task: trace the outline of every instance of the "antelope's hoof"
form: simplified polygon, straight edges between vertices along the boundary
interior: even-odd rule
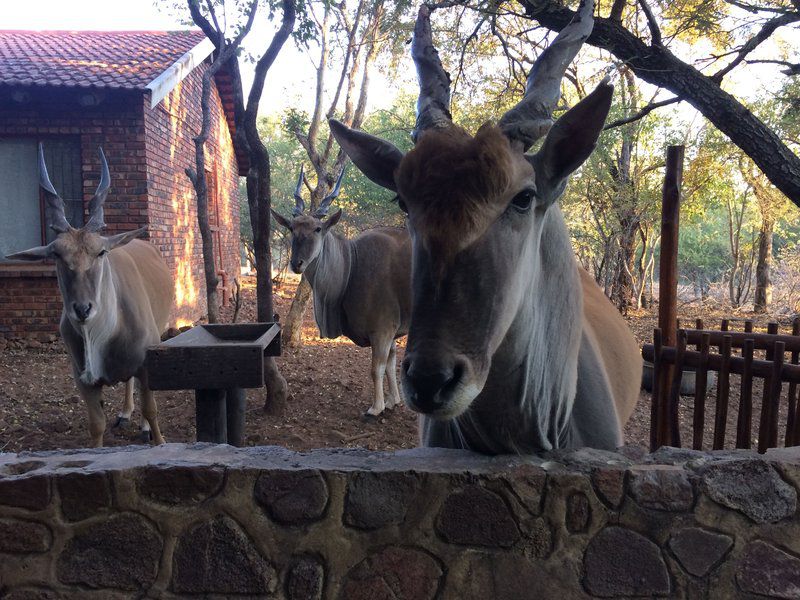
[[[150,444],[152,440],[151,430],[142,430],[137,437],[140,442],[144,444]]]
[[[123,428],[128,427],[130,419],[122,416],[117,416],[116,420],[112,426],[112,429]]]
[[[362,414],[362,421],[364,422],[371,423],[376,422],[379,417],[379,415],[377,415],[373,414],[368,411],[367,411]]]

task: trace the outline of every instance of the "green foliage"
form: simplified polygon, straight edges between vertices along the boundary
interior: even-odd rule
[[[730,250],[725,232],[727,224],[723,210],[719,205],[701,215],[698,214],[695,218],[682,219],[679,239],[678,268],[682,278],[694,281],[703,284],[720,281],[730,267]]]
[[[686,108],[674,106],[657,110],[642,120],[603,132],[593,156],[573,176],[561,204],[573,236],[573,244],[581,261],[590,268],[608,270],[626,226],[633,222],[651,249],[658,236],[665,147],[671,144],[686,144],[679,261],[681,276],[704,284],[728,278],[733,263],[729,231],[732,211],[743,207],[739,254],[747,255],[766,213],[775,216],[774,250],[788,263],[795,260],[800,231],[796,210],[780,197],[757,170],[752,170],[735,145],[703,121],[687,122]],[[529,66],[554,34],[532,26],[530,19],[518,17],[513,5],[501,4],[500,15],[458,7],[437,9],[433,23],[434,42],[454,82],[451,109],[456,122],[473,133],[486,121],[495,121],[521,98]],[[726,0],[649,0],[666,46],[681,54],[697,41],[702,52],[690,60],[710,74],[732,60],[742,43],[754,35],[764,21],[785,10],[794,10],[792,0],[765,0],[750,12]],[[302,164],[313,188],[316,175],[294,132],[308,132],[311,116],[296,107],[262,118],[258,126],[272,158],[273,208],[286,215],[291,214],[297,175]],[[335,206],[343,209],[345,215],[337,229],[349,236],[378,225],[402,225],[403,219],[391,192],[375,186],[350,164]],[[385,9],[387,15],[380,22],[380,53],[374,65],[390,76],[411,64],[407,60],[416,3],[368,1],[365,10]],[[751,102],[749,108],[795,150],[800,148],[800,78],[786,78],[761,100]],[[391,141],[405,152],[411,147],[410,133],[413,127],[417,88],[402,89],[391,108],[369,112],[361,128]],[[560,109],[572,105],[598,82],[608,66],[608,57],[584,48],[563,82]],[[641,88],[624,71],[615,79],[617,89],[608,121],[630,116],[655,98],[651,89]],[[338,74],[347,45],[342,22],[333,19],[330,26],[328,74]],[[309,12],[310,0],[299,1],[295,40],[308,47],[317,34]],[[640,4],[627,3],[622,17],[625,27],[647,39],[648,25]],[[623,145],[631,150],[629,183],[621,185],[617,177]],[[234,24],[248,2],[213,0],[214,6],[230,9],[229,23]],[[286,250],[287,235],[274,223],[276,253]],[[278,0],[264,0],[261,9],[276,19],[280,13]],[[250,237],[246,197],[243,193],[242,239]],[[188,16],[184,1],[160,0],[159,6],[170,6]],[[323,120],[316,141],[321,154],[329,132]],[[796,49],[779,47],[780,58],[794,61]],[[600,0],[599,15],[607,16],[614,0]],[[645,252],[637,237],[636,260]],[[718,59],[704,62],[701,57],[716,54]],[[333,94],[329,89],[324,94],[328,103]]]
[[[259,131],[265,144],[270,150],[272,171],[273,209],[286,216],[290,216],[295,205],[294,191],[301,165],[305,165],[306,173],[314,186],[314,174],[304,150],[296,139],[293,133],[298,124],[307,123],[307,116],[300,111],[291,108],[279,117],[262,118],[259,123]],[[345,235],[354,236],[366,229],[378,226],[403,226],[403,215],[395,203],[393,193],[371,182],[357,169],[349,165],[345,174],[339,196],[331,209],[343,209],[343,217],[336,229]],[[405,152],[412,147],[410,132],[414,124],[413,100],[409,95],[399,99],[392,109],[374,112],[365,122],[364,129],[389,140]],[[287,254],[288,237],[282,227],[273,220],[274,241],[273,246],[276,256]],[[242,219],[242,237],[248,236],[249,228]],[[309,190],[303,185],[302,192],[308,204]],[[327,137],[327,124],[323,124],[322,139]]]

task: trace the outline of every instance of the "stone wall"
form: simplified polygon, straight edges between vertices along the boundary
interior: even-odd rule
[[[134,447],[65,453],[0,454],[0,596],[13,600],[37,598],[173,598],[204,594],[208,597],[399,599],[556,599],[624,597],[731,598],[800,598],[800,519],[796,502],[800,477],[800,448],[771,451],[764,457],[748,452],[704,453],[666,449],[645,457],[628,448],[616,453],[583,450],[530,458],[489,458],[458,451],[430,450],[378,453],[355,450],[316,451],[302,454],[276,448],[235,449],[227,446],[173,444],[156,448]]]

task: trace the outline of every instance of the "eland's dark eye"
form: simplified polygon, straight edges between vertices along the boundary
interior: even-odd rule
[[[108,250],[104,249],[99,252],[98,257],[102,257],[106,255]]]
[[[524,212],[530,209],[535,196],[534,190],[526,189],[520,192],[512,199],[511,204],[517,211]]]
[[[317,227],[315,230],[316,233],[320,233],[322,230],[322,228],[321,227]]]

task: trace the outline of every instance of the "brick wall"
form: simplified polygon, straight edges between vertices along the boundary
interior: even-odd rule
[[[11,338],[26,337],[42,340],[50,339],[56,332],[61,313],[62,303],[55,276],[54,267],[49,265],[18,265],[12,268],[0,268],[0,337],[7,337]]]
[[[150,200],[149,209],[150,237],[159,247],[175,273],[175,305],[172,320],[193,321],[205,313],[205,282],[203,273],[202,242],[197,224],[196,201],[194,190],[185,172],[186,167],[195,168],[195,148],[193,138],[201,129],[200,104],[203,66],[192,71],[155,109],[150,109],[149,98],[145,98],[144,119],[146,134],[147,175]],[[213,125],[206,146],[206,170],[216,173],[222,267],[230,278],[238,277],[239,255],[239,221],[237,191],[238,173],[231,137],[222,110],[222,105],[215,87],[211,104]]]
[[[97,153],[98,146],[102,146],[107,158],[112,179],[110,192],[105,207],[105,219],[108,226],[107,233],[116,233],[145,225],[147,217],[146,206],[147,199],[146,174],[142,161],[145,153],[143,116],[136,100],[140,94],[118,93],[109,98],[98,107],[77,109],[73,103],[62,103],[60,94],[47,95],[28,106],[0,108],[0,136],[41,138],[65,136],[77,136],[80,140],[84,200],[87,205],[98,185],[100,176],[100,165]]]
[[[80,145],[84,203],[86,208],[99,183],[100,167],[97,149],[101,145],[106,155],[111,175],[111,188],[105,206],[105,217],[109,235],[147,225],[147,180],[142,163],[144,155],[144,124],[138,99],[141,94],[119,93],[109,95],[100,106],[77,109],[75,103],[65,100],[61,94],[45,92],[36,96],[32,102],[15,106],[4,102],[0,113],[0,137],[29,137],[37,139],[70,136],[79,137]],[[11,265],[0,263],[0,335],[8,337],[28,337],[45,340],[57,331],[62,305],[53,267],[33,264]]]
[[[148,225],[151,241],[157,245],[176,275],[176,304],[172,320],[195,321],[205,314],[205,289],[202,265],[202,247],[197,223],[195,195],[183,169],[194,164],[194,145],[192,139],[200,127],[199,108],[202,70],[200,66],[153,110],[148,97],[139,92],[109,93],[99,107],[77,108],[75,101],[64,101],[63,94],[50,91],[40,92],[29,105],[14,106],[3,101],[0,111],[0,136],[38,138],[76,135],[80,139],[84,202],[87,207],[99,181],[100,170],[97,148],[103,146],[111,174],[111,189],[105,205],[105,217],[109,235]],[[52,267],[38,270],[24,266],[0,264],[0,336],[45,339],[57,331],[61,308],[61,301]],[[218,95],[214,89],[212,108],[214,125],[207,147],[207,168],[215,170],[218,184],[221,260],[224,270],[232,277],[238,277],[239,254],[238,175],[233,147]]]

